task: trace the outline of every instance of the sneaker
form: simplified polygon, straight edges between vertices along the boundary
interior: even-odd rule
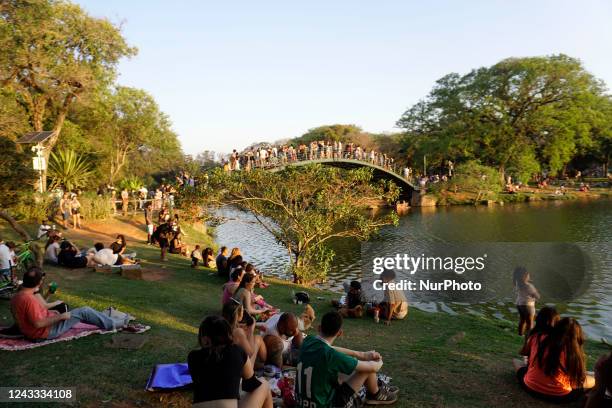
[[[374,395],[366,395],[365,404],[370,405],[390,405],[395,403],[398,399],[398,392],[392,392],[390,388],[386,385],[382,385],[384,386],[380,386],[378,392]]]
[[[142,333],[148,331],[150,328],[150,326],[142,325],[144,324],[134,323],[128,323],[123,329],[124,332],[133,333]]]
[[[394,394],[398,394],[399,392],[399,387],[390,385],[384,382],[379,378],[377,381],[379,388],[382,387],[387,387],[390,393]]]

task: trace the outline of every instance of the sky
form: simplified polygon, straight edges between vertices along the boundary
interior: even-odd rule
[[[355,124],[370,132],[396,132],[395,123],[404,111],[428,93],[436,80],[451,72],[466,73],[474,68],[491,65],[505,58],[563,53],[580,59],[588,71],[612,86],[612,1],[537,0],[462,0],[305,1],[103,0],[75,0],[94,17],[105,17],[120,25],[128,42],[139,49],[138,56],[120,62],[118,84],[144,89],[153,95],[163,111],[169,115],[185,152],[193,155],[205,150],[224,152],[243,148],[255,142],[271,141],[299,136],[311,128],[328,124]]]

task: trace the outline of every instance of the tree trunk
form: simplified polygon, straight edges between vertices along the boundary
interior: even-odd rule
[[[1,218],[8,222],[15,232],[21,236],[24,241],[31,241],[32,239],[27,231],[20,225],[17,222],[6,210],[0,210],[0,218]],[[30,243],[30,247],[33,253],[38,267],[42,268],[44,259],[42,251],[38,245],[34,243]]]

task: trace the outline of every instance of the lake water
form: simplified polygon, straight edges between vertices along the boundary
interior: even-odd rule
[[[404,247],[408,243],[413,242],[426,247],[428,244],[466,242],[574,242],[587,243],[591,251],[596,251],[598,260],[592,267],[587,287],[573,300],[555,304],[560,313],[577,317],[591,338],[612,337],[612,200],[595,201],[557,201],[499,206],[465,206],[413,209],[400,218],[400,226],[383,228],[379,238],[388,246]],[[223,208],[218,214],[228,220],[216,228],[217,240],[220,245],[240,247],[245,258],[269,274],[285,277],[289,260],[286,250],[247,213],[231,208]],[[447,301],[415,302],[414,306],[425,310],[452,313],[468,313],[515,321],[516,311],[511,293],[494,301],[472,304]],[[361,279],[361,244],[353,240],[340,240],[331,243],[336,255],[326,286],[335,290],[346,279]]]

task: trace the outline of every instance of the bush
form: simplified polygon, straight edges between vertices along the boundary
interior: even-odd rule
[[[497,169],[482,165],[476,161],[470,161],[457,166],[451,184],[456,185],[459,190],[477,193],[477,200],[485,198],[491,194],[495,195],[502,191],[501,175]]]
[[[56,209],[57,201],[53,195],[49,194],[44,194],[32,192],[20,194],[14,204],[9,209],[15,218],[20,221],[28,221],[39,222],[43,219],[47,219],[49,216],[54,214]]]
[[[113,213],[111,201],[109,196],[99,195],[93,192],[89,192],[81,195],[79,198],[81,205],[81,213],[85,221],[92,220],[100,220],[109,218]]]

